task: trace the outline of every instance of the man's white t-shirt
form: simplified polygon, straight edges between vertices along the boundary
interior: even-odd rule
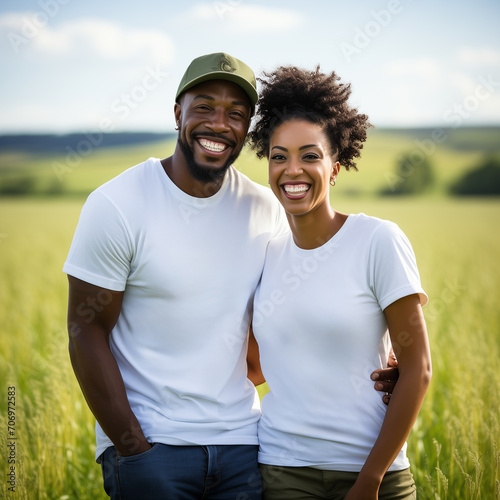
[[[378,436],[386,411],[382,393],[375,391],[370,376],[372,371],[386,366],[391,344],[383,311],[388,305],[405,296],[419,293],[422,305],[428,300],[421,286],[413,250],[408,240],[396,224],[361,214],[349,215],[343,226],[328,242],[316,249],[306,251],[296,246],[290,232],[269,243],[262,280],[255,295],[253,325],[254,334],[259,344],[262,369],[271,391],[262,400],[262,417],[259,423],[260,463],[284,466],[309,466],[327,470],[359,472]],[[389,470],[400,470],[409,467],[404,446]]]
[[[176,445],[257,444],[257,422],[260,416],[260,403],[253,384],[247,379],[246,356],[248,322],[255,290],[261,275],[267,245],[270,239],[287,229],[286,219],[280,206],[269,189],[259,186],[231,167],[219,191],[209,198],[195,198],[180,190],[166,174],[158,158],[151,159],[130,169],[92,192],[84,206],[64,269],[67,274],[100,287],[125,293],[118,321],[110,336],[110,346],[121,372],[131,407],[148,441]],[[97,458],[112,443],[97,424]],[[106,305],[107,297],[103,292],[100,308]],[[82,315],[92,307],[82,303]]]

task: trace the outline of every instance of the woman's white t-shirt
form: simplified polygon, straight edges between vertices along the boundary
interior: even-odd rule
[[[409,241],[396,224],[361,214],[349,216],[340,230],[327,243],[313,250],[305,250],[296,246],[290,233],[269,242],[263,275],[254,300],[253,330],[259,345],[263,372],[270,388],[262,403],[262,417],[259,423],[260,463],[285,466],[310,466],[328,470],[357,472],[361,469],[378,436],[386,411],[382,393],[375,391],[370,375],[373,370],[386,366],[390,345],[390,340],[383,310],[394,301],[411,294],[420,293],[422,305],[428,301],[422,289],[413,251]],[[388,470],[400,470],[408,467],[406,444]]]

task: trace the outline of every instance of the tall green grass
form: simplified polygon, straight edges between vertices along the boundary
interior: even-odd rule
[[[500,310],[498,303],[500,292],[500,235],[498,231],[500,201],[472,199],[466,201],[434,198],[370,199],[348,197],[344,194],[332,200],[335,207],[344,212],[362,212],[396,221],[410,238],[416,253],[423,284],[430,297],[430,303],[424,308],[430,337],[434,371],[431,387],[408,444],[409,456],[418,486],[419,499],[499,499],[500,395]],[[65,329],[67,285],[62,269],[83,200],[60,199],[20,200],[0,200],[0,325],[0,377],[1,383],[0,414],[2,479],[0,483],[0,497],[27,499],[105,499],[99,466],[94,463],[94,423],[73,374],[67,352],[67,335]],[[7,413],[7,386],[16,386],[16,494],[9,493],[6,479]]]
[[[0,201],[1,224],[0,261],[0,314],[2,329],[0,340],[0,372],[1,388],[0,411],[2,479],[0,485],[0,498],[41,499],[91,499],[106,498],[102,490],[99,467],[93,462],[94,439],[93,420],[83,399],[69,363],[65,326],[67,286],[65,276],[61,270],[76,223],[82,202],[22,201]],[[7,435],[7,386],[14,386],[16,391],[16,468],[17,482],[15,494],[7,490],[5,454]]]

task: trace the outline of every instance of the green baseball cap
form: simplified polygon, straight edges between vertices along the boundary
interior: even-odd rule
[[[230,81],[240,86],[249,97],[253,109],[258,100],[258,94],[256,88],[256,81],[254,73],[250,67],[238,59],[226,53],[220,52],[201,56],[193,60],[188,67],[181,80],[176,94],[175,101],[185,91],[196,85],[206,81],[219,79]]]

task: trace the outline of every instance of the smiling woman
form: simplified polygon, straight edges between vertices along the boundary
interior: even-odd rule
[[[334,158],[329,142],[320,125],[297,119],[289,121],[277,127],[272,136],[270,146],[269,169],[269,179],[272,190],[279,200],[288,214],[294,215],[310,213],[317,217],[319,212],[323,211],[327,217],[331,210],[328,199],[329,183],[337,177],[340,165]],[[325,241],[330,238],[325,234]]]
[[[330,185],[334,186],[341,166],[355,169],[369,123],[366,115],[360,114],[347,103],[351,87],[338,82],[337,75],[306,71],[293,67],[281,67],[264,78],[256,126],[250,136],[258,155],[268,157],[270,187],[285,210],[292,231],[269,242],[261,281],[255,294],[254,309],[258,314],[252,327],[259,347],[262,372],[271,390],[262,400],[262,417],[259,423],[259,462],[264,485],[263,500],[318,498],[328,500],[365,498],[370,500],[396,498],[412,500],[416,490],[406,454],[406,439],[416,419],[431,377],[430,351],[421,307],[427,303],[410,243],[396,224],[362,214],[342,214],[330,205]],[[392,341],[394,350],[398,344],[399,378],[387,409],[369,381],[369,373],[385,367]],[[283,279],[293,270],[303,269],[312,260],[316,265],[293,284]],[[259,314],[278,295],[270,315]]]

